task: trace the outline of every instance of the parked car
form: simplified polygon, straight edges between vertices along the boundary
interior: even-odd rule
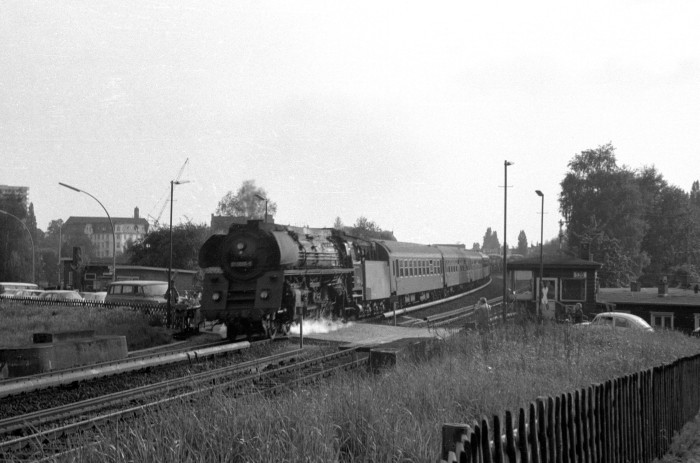
[[[604,312],[596,315],[590,323],[583,323],[579,325],[594,328],[625,329],[631,329],[652,332],[655,330],[644,320],[638,316],[621,312]]]
[[[25,289],[39,289],[37,284],[32,283],[10,282],[0,282],[0,297],[12,297],[17,291]]]
[[[71,290],[48,290],[43,292],[36,298],[40,301],[83,301],[83,299],[77,291]]]
[[[168,287],[167,281],[144,280],[131,280],[127,281],[118,281],[110,284],[104,302],[108,304],[121,304],[134,306],[147,305],[158,305],[166,303],[166,294]]]
[[[15,292],[12,298],[15,299],[21,299],[25,300],[32,299],[37,299],[45,291],[36,289],[23,289]]]
[[[107,293],[105,290],[100,292],[81,292],[80,294],[86,302],[92,302],[101,303],[105,302],[105,300]]]

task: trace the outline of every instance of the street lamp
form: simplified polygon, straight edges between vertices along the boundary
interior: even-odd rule
[[[91,194],[85,191],[63,183],[59,182],[59,185],[75,191],[80,193],[84,193],[94,199],[103,209],[107,216],[110,223],[112,233],[113,263],[112,281],[116,281],[116,236],[113,222],[108,212],[102,203],[95,197]]]
[[[267,223],[268,207],[268,199],[256,193],[255,192],[254,196],[259,199],[263,201],[265,201],[265,214],[264,223]]]
[[[541,227],[540,250],[540,301],[542,298],[542,292],[544,287],[543,274],[543,213],[544,195],[541,190],[536,190],[536,194],[541,197]],[[538,315],[541,310],[540,304],[538,301]]]
[[[31,232],[27,226],[22,220],[10,213],[0,209],[0,213],[7,215],[14,218],[22,224],[29,234],[30,239],[32,246],[32,283],[36,283],[35,274],[35,251],[33,239]]]
[[[503,237],[504,241],[503,262],[503,312],[502,314],[504,324],[507,319],[507,187],[507,167],[513,164],[513,163],[506,160],[504,162],[504,230]]]
[[[62,281],[61,276],[62,278],[61,258],[62,236],[62,228],[63,224],[62,222],[59,226],[59,230],[58,251],[58,259],[57,271],[58,285],[58,289],[63,289],[62,286]]]
[[[178,185],[188,183],[190,183],[190,181],[171,180],[170,211],[169,242],[169,258],[168,275],[167,308],[168,324],[170,324],[171,311],[172,305],[172,286],[171,279],[173,255],[173,232],[172,227],[173,205],[173,199],[174,185]]]

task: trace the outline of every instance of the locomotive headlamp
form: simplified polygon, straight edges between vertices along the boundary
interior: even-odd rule
[[[221,293],[219,292],[214,292],[212,295],[212,300],[215,302],[219,301],[221,298]]]
[[[240,251],[244,250],[246,246],[245,242],[239,242],[236,244],[236,248]]]
[[[264,300],[267,300],[269,297],[269,291],[267,290],[264,290],[260,291],[260,298]]]

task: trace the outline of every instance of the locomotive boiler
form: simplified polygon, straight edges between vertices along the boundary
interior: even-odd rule
[[[336,230],[283,226],[252,220],[245,224],[233,224],[226,235],[217,234],[210,237],[200,250],[199,263],[204,272],[201,313],[206,320],[217,320],[226,323],[229,339],[234,339],[238,333],[252,334],[261,331],[265,336],[273,338],[279,333],[286,334],[296,315],[318,318],[343,317],[346,304],[352,291],[354,269],[347,243]]]

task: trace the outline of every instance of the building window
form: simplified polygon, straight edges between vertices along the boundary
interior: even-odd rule
[[[673,312],[651,312],[650,316],[651,318],[651,325],[655,328],[670,329],[674,329],[674,316]]]
[[[561,301],[586,301],[586,279],[561,278]]]

